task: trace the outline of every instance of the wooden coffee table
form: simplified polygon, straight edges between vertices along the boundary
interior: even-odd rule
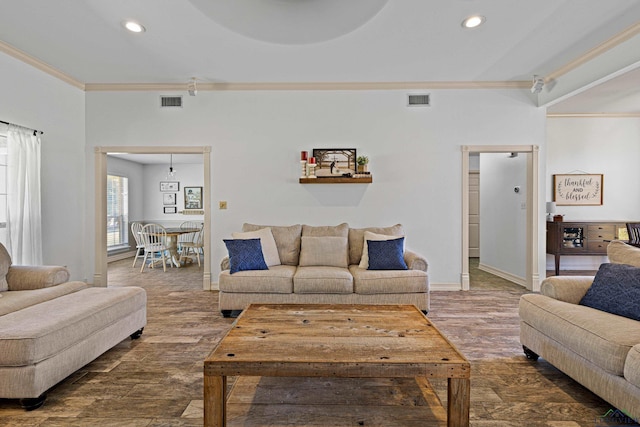
[[[448,427],[469,426],[470,384],[470,364],[466,359],[414,305],[325,305],[293,304],[251,304],[238,318],[231,329],[204,362],[204,426],[222,427],[226,425],[225,399],[227,376],[338,377],[365,378],[427,377],[428,378],[448,378],[447,423]]]

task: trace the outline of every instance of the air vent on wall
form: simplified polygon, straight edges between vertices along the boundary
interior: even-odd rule
[[[408,106],[411,107],[419,107],[430,106],[430,94],[409,94],[408,97]]]
[[[182,107],[182,96],[161,96],[161,107]]]

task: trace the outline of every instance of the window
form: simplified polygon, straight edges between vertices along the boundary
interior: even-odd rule
[[[8,207],[7,200],[8,202],[7,189],[7,144],[6,127],[0,130],[0,242],[6,246],[7,240],[7,231],[6,224],[8,212]]]
[[[114,175],[107,175],[107,247],[108,251],[120,249],[129,249],[129,244],[128,231],[129,227],[128,218],[128,178]]]

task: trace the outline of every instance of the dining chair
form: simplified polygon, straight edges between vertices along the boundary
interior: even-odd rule
[[[182,252],[182,247],[183,243],[191,243],[195,240],[196,236],[196,231],[193,232],[180,234],[177,241],[178,245],[178,250]],[[202,224],[198,222],[192,221],[185,221],[181,223],[179,228],[182,230],[199,230]]]
[[[193,253],[193,256],[196,257],[199,267],[201,266],[200,253],[204,254],[203,229],[204,224],[195,222],[186,222],[181,225],[181,229],[197,229],[197,231],[193,233],[186,233],[185,235],[191,235],[191,240],[186,239],[181,243],[182,253],[183,257],[191,256],[190,253]]]
[[[136,243],[136,254],[133,263],[132,267],[135,267],[137,260],[141,255],[141,252],[144,248],[144,244],[142,240],[141,232],[143,227],[143,224],[139,222],[131,222],[131,232]]]
[[[143,272],[148,257],[150,256],[149,267],[153,269],[154,263],[160,260],[155,257],[158,256],[161,258],[163,266],[163,271],[166,272],[166,261],[165,254],[168,250],[167,241],[167,237],[165,228],[158,224],[152,223],[144,226],[141,231],[141,234],[144,246],[145,253],[142,266],[140,272]]]
[[[640,223],[626,223],[626,226],[628,234],[629,239],[628,244],[632,245],[633,246],[640,247]]]

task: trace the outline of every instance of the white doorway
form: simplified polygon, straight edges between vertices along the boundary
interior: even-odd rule
[[[93,282],[95,286],[106,287],[108,282],[107,273],[107,212],[106,208],[107,153],[148,154],[202,154],[204,179],[202,193],[204,202],[203,206],[204,214],[204,259],[203,290],[211,290],[211,233],[210,229],[211,215],[211,189],[210,154],[211,148],[207,146],[193,147],[95,147],[95,171],[94,175],[95,185],[95,269]]]
[[[539,151],[537,146],[462,146],[462,153],[462,248],[462,256],[461,289],[466,291],[470,289],[469,267],[470,245],[470,228],[469,224],[470,214],[470,169],[469,165],[470,155],[474,153],[526,153],[527,157],[526,222],[526,288],[533,291],[539,291],[540,283],[539,273],[538,234],[539,207],[538,198],[539,191],[538,174],[539,161],[538,157]]]

